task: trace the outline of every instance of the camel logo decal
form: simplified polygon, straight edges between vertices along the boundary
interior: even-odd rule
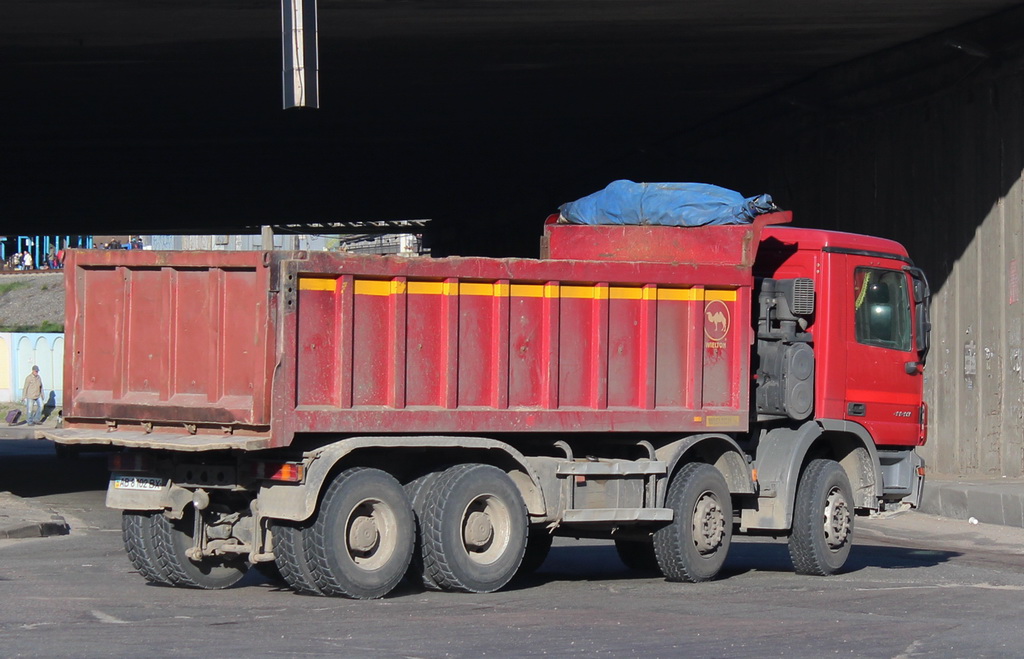
[[[729,327],[725,315],[720,310],[712,313],[707,313],[707,319],[714,327],[714,332],[717,334],[721,334]]]
[[[729,310],[725,303],[719,300],[712,300],[707,303],[705,307],[705,335],[712,343],[720,343],[724,341],[729,330],[730,324],[730,315]],[[725,347],[717,345],[713,347]]]

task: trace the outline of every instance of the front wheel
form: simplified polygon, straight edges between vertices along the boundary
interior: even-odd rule
[[[789,541],[789,552],[797,574],[824,576],[836,573],[846,564],[852,546],[853,520],[854,513],[852,489],[846,472],[836,461],[818,458],[809,463],[799,481],[793,518],[793,526]]]
[[[481,464],[462,464],[450,468],[441,474],[431,486],[421,523],[425,568],[432,579],[441,589],[480,593],[496,591],[508,583],[515,575],[522,561],[527,544],[528,526],[526,507],[517,487],[505,472],[493,466]]]
[[[670,524],[656,531],[653,538],[655,554],[661,571],[669,581],[701,582],[714,578],[722,567],[730,547],[733,521],[730,493],[725,479],[715,467],[702,463],[690,463],[681,468],[673,478],[666,497],[666,506],[674,510],[674,519]]]

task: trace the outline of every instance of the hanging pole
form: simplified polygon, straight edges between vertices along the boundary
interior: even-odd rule
[[[281,0],[282,4],[283,93],[285,109],[293,107],[305,107],[318,108],[318,54],[317,9],[316,0]]]

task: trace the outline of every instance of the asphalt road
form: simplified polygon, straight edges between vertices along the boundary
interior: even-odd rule
[[[301,656],[387,657],[578,657],[1020,657],[1024,652],[1019,630],[1021,592],[1024,588],[1024,530],[967,523],[911,513],[887,519],[858,520],[859,543],[844,574],[826,579],[793,575],[782,541],[736,539],[722,579],[706,584],[678,584],[624,569],[610,544],[585,541],[558,542],[540,572],[502,592],[488,595],[425,593],[406,586],[381,601],[358,601],[299,596],[251,572],[239,586],[225,591],[199,591],[149,586],[131,567],[121,548],[118,513],[103,508],[104,455],[88,453],[76,461],[58,461],[46,442],[0,440],[0,475],[4,488],[62,514],[71,526],[70,536],[0,541],[0,645],[3,656],[150,657]]]

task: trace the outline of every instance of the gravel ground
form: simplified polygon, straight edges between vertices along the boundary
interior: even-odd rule
[[[45,331],[56,332],[63,331],[65,302],[63,273],[59,272],[5,272],[0,275],[0,331]],[[44,327],[44,323],[50,324]]]

